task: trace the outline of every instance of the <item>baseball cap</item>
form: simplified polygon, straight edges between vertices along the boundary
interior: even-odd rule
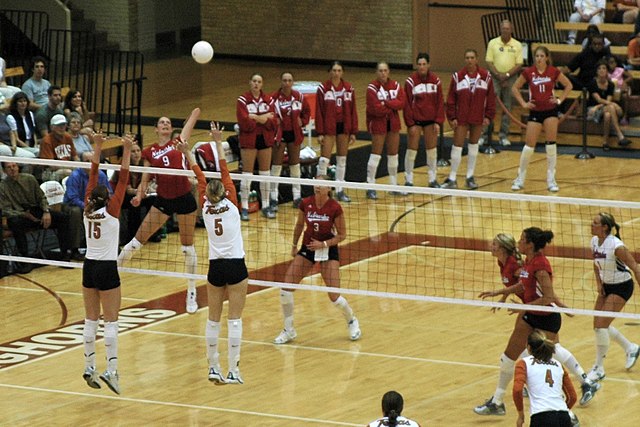
[[[60,183],[56,181],[46,181],[40,186],[46,197],[47,201],[50,206],[58,204],[63,202],[64,195],[65,193],[64,189]]]
[[[50,125],[53,126],[68,124],[65,116],[61,114],[57,114],[53,116],[50,122]]]

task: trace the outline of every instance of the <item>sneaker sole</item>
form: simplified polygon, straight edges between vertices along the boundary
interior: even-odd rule
[[[216,385],[220,386],[222,385],[226,385],[226,381],[222,380],[219,378],[213,377],[209,377],[208,380]]]
[[[350,338],[351,341],[356,341],[360,339],[362,335],[361,331],[357,331],[359,332],[355,335],[351,335]]]
[[[634,367],[640,355],[640,346],[637,351],[635,353],[635,357],[632,363],[627,367],[627,365],[625,365],[625,369],[628,370],[629,370]]]
[[[107,379],[103,376],[101,374],[100,378],[108,387],[111,391],[118,395],[120,395],[120,390],[112,385],[112,383]]]
[[[88,386],[94,389],[101,389],[101,387],[100,383],[92,378],[92,375],[87,374],[83,374],[83,378],[86,382]]]

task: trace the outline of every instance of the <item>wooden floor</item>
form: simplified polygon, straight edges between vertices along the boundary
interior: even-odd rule
[[[344,321],[322,292],[296,292],[296,340],[293,345],[277,346],[270,343],[282,326],[278,292],[272,288],[249,295],[243,317],[244,329],[241,366],[245,385],[216,387],[207,381],[204,333],[207,309],[202,307],[195,315],[184,314],[184,279],[123,273],[123,309],[120,320],[119,357],[122,395],[88,388],[81,377],[83,366],[81,323],[84,316],[79,271],[44,266],[26,275],[0,279],[0,299],[5,302],[0,313],[0,425],[104,425],[359,426],[379,416],[381,394],[393,388],[405,395],[405,415],[429,426],[514,425],[516,409],[508,398],[506,417],[479,417],[471,409],[491,396],[496,386],[499,356],[503,351],[515,319],[503,311],[494,314],[482,308],[355,295],[346,295],[359,318],[364,336],[357,342],[349,341]],[[522,210],[517,202],[486,204],[471,200],[415,195],[399,199],[384,195],[376,202],[365,201],[363,190],[353,190],[354,202],[345,209],[349,229],[341,271],[343,288],[471,298],[481,290],[501,285],[490,253],[446,240],[388,248],[374,255],[377,237],[389,234],[463,238],[473,244],[485,244],[498,231],[518,232],[530,216],[531,223],[543,222],[556,231],[572,229],[566,234],[559,233],[552,247],[582,247],[588,244],[591,208],[569,210],[555,204],[544,212],[544,218]],[[274,90],[281,67],[233,61],[200,67],[182,59],[149,65],[144,115],[186,116],[192,107],[201,106],[205,117],[234,121],[235,99],[254,70],[263,71],[269,88]],[[637,201],[637,160],[604,158],[584,161],[560,155],[557,177],[562,196]],[[636,426],[640,393],[640,366],[625,372],[623,351],[612,342],[603,388],[589,406],[574,410],[584,426]],[[243,230],[251,272],[277,272],[287,259],[295,210],[282,205],[275,222],[253,216]],[[588,308],[594,299],[592,269],[588,260],[557,252],[551,261],[560,276],[554,285],[576,306]],[[476,176],[482,191],[508,192],[517,168],[519,152],[505,152],[492,156],[480,155]],[[562,341],[588,371],[595,355],[590,317],[563,318]],[[182,263],[175,232],[160,244],[149,243],[142,252],[157,256],[157,264],[138,261],[131,266],[163,269],[173,258]],[[534,154],[525,193],[546,195],[544,154]],[[632,213],[623,210],[623,237],[634,252],[640,245],[640,227]],[[326,75],[324,67],[290,67],[300,80],[322,80]],[[638,322],[617,320],[615,325],[634,342],[640,341]],[[346,79],[357,80],[361,92],[374,72],[367,70],[347,70]],[[637,291],[625,311],[640,314],[640,298]],[[99,368],[104,369],[102,339],[97,345]],[[474,227],[457,227],[453,214]],[[204,273],[206,252],[200,251],[200,273]],[[199,287],[200,306],[205,304],[205,285]],[[322,283],[315,275],[305,280],[309,285]],[[434,283],[420,283],[423,270]],[[200,228],[196,239],[201,250],[204,237]],[[424,169],[418,170],[416,180],[426,181]],[[438,179],[443,180],[449,168],[441,168]],[[226,339],[221,340],[221,354],[225,355]],[[365,246],[360,252],[349,249]]]

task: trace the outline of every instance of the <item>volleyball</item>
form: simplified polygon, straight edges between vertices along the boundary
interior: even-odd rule
[[[191,51],[193,59],[200,64],[204,64],[209,62],[212,58],[214,54],[214,50],[210,43],[206,41],[200,41],[195,43]]]

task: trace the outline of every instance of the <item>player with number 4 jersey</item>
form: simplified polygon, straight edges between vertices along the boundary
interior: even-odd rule
[[[120,174],[121,178],[112,197],[110,197],[108,187],[98,184],[99,165],[102,145],[104,141],[103,135],[98,134],[93,137],[95,145],[89,180],[85,197],[84,224],[86,232],[87,251],[83,267],[83,296],[85,308],[85,319],[83,331],[85,366],[83,378],[91,388],[101,388],[99,377],[115,394],[120,394],[119,379],[117,369],[118,361],[117,352],[118,318],[121,302],[120,280],[117,268],[117,259],[119,228],[119,216],[128,181],[131,146],[134,142],[132,137],[126,135],[122,140],[124,149]],[[107,369],[102,375],[98,376],[96,369],[95,343],[102,303],[104,327],[104,339],[106,351]]]

